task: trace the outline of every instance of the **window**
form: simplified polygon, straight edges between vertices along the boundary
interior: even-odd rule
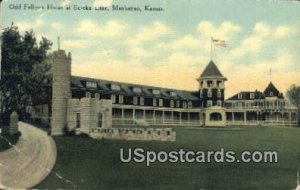
[[[200,84],[200,88],[204,87],[203,86],[203,81],[201,81]]]
[[[238,103],[238,108],[242,108],[243,106],[243,104],[242,103]]]
[[[238,95],[238,99],[242,99],[242,93],[239,93]]]
[[[76,113],[76,128],[80,128],[80,113]]]
[[[153,89],[152,92],[153,94],[158,95],[160,94],[160,90],[156,89]]]
[[[193,106],[192,101],[189,101],[188,104],[188,108],[192,108]]]
[[[87,81],[86,83],[86,87],[93,88],[97,88],[97,83],[95,82]]]
[[[170,92],[170,95],[174,97],[175,96],[177,96],[177,93],[175,92]]]
[[[217,101],[217,106],[222,106],[222,101],[220,100]]]
[[[273,96],[273,92],[270,92],[270,96]]]
[[[180,106],[180,101],[178,101],[180,100],[176,101],[176,107],[179,108]]]
[[[222,95],[221,90],[218,90],[217,95],[218,98],[221,98]]]
[[[210,89],[208,92],[208,97],[212,98],[210,97],[212,97],[212,93]]]
[[[212,100],[208,100],[207,103],[207,107],[211,107],[212,105]]]
[[[153,98],[153,106],[157,106],[157,99]]]
[[[91,98],[91,93],[90,92],[86,92],[85,94],[86,98]]]
[[[112,103],[116,103],[116,95],[111,95],[111,97]]]
[[[187,102],[184,101],[183,104],[183,108],[187,108]]]
[[[139,87],[134,87],[133,90],[133,92],[137,93],[141,93],[141,88]]]
[[[173,109],[174,105],[174,100],[170,100],[170,107],[172,107]]]
[[[200,98],[203,98],[203,93],[201,89],[200,94]]]
[[[100,98],[100,94],[99,93],[95,93],[95,98],[98,99]]]
[[[255,94],[254,93],[250,93],[250,99],[254,99],[255,98]]]
[[[222,83],[222,81],[217,81],[217,87],[220,87]]]
[[[133,104],[136,105],[138,104],[138,97],[133,97]]]
[[[102,119],[103,115],[102,113],[98,113],[98,127],[100,128],[104,125],[102,124],[103,118]]]
[[[119,104],[123,104],[124,100],[124,99],[123,95],[119,95]]]
[[[144,97],[140,97],[140,105],[144,105]]]
[[[207,81],[207,85],[208,87],[212,87],[213,82],[211,81]]]
[[[162,107],[163,105],[163,99],[159,99],[159,106]]]
[[[111,90],[120,90],[120,85],[115,84],[111,84]]]

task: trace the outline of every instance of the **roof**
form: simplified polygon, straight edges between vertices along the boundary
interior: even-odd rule
[[[102,91],[113,92],[126,95],[138,95],[154,97],[161,98],[175,99],[194,100],[199,100],[198,96],[194,96],[195,92],[191,91],[180,90],[174,89],[143,85],[126,83],[113,81],[84,77],[76,76],[71,76],[71,88],[98,90]],[[97,85],[96,89],[91,87],[92,88],[86,87],[86,83],[87,81],[91,82],[95,82],[98,84]],[[116,85],[120,86],[120,90],[113,90],[111,89],[111,85]],[[141,89],[141,91],[139,92],[134,92],[133,87],[137,87]],[[160,93],[159,94],[155,94],[151,93],[156,89],[160,91]],[[172,97],[171,92],[172,92],[176,93]]]
[[[264,95],[267,97],[276,97],[283,98],[282,92],[281,94],[277,88],[276,88],[272,82],[270,82],[266,89],[265,88]]]
[[[221,77],[225,78],[224,77],[219,70],[214,62],[211,60],[204,70],[200,76],[200,78],[205,77]]]
[[[264,99],[264,94],[262,92],[255,90],[257,91],[243,91],[238,93],[231,97],[226,100],[226,101],[229,100],[255,100]],[[252,99],[250,98],[250,94],[252,93],[254,94],[254,98]]]

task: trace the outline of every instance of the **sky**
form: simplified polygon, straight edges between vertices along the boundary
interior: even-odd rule
[[[52,50],[57,50],[57,37],[60,36],[60,48],[72,53],[72,71],[73,75],[163,87],[187,90],[198,90],[198,84],[197,79],[211,58],[211,37],[226,41],[227,47],[215,47],[215,52],[213,58],[223,75],[227,78],[225,95],[227,98],[241,91],[264,90],[271,80],[283,94],[293,84],[300,85],[300,25],[300,1],[267,0],[142,0],[42,0],[4,0],[1,6],[1,27],[5,28],[10,26],[12,22],[17,26],[21,32],[33,30],[38,40],[44,36],[53,42]],[[24,9],[25,4],[40,7],[49,5],[58,6],[63,6],[64,10],[52,10],[40,9],[32,10]],[[111,11],[95,11],[74,10],[74,6],[107,7]],[[139,7],[143,11],[112,11],[112,5],[132,7]],[[144,7],[148,5],[154,7],[160,7],[164,11],[145,11]],[[72,10],[65,10],[69,5]],[[17,9],[20,4],[22,8]]]

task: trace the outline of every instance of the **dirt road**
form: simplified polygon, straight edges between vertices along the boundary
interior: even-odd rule
[[[24,189],[29,188],[34,186],[43,180],[51,171],[55,163],[56,159],[56,147],[54,142],[52,138],[48,136],[45,132],[37,128],[25,123],[19,122],[19,130],[21,131],[22,135],[16,145],[16,148],[11,148],[8,150],[0,153],[0,189],[6,188],[7,189]]]

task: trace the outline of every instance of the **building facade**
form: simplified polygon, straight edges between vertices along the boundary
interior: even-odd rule
[[[28,110],[31,114],[32,118],[43,118],[46,122],[51,120],[51,126],[52,134],[62,134],[64,130],[76,130],[86,132],[96,129],[117,126],[134,126],[138,125],[143,126],[166,126],[179,125],[200,127],[220,127],[236,125],[272,125],[297,126],[297,113],[296,109],[290,106],[272,82],[269,85],[264,92],[255,91],[251,92],[241,92],[226,100],[225,99],[225,83],[227,78],[223,76],[213,61],[210,61],[198,79],[199,87],[196,91],[190,91],[133,84],[83,77],[71,76],[71,54],[66,54],[64,50],[58,50],[51,55],[49,60],[52,65],[52,75],[48,78],[49,90],[52,95],[48,104],[31,106]]]

